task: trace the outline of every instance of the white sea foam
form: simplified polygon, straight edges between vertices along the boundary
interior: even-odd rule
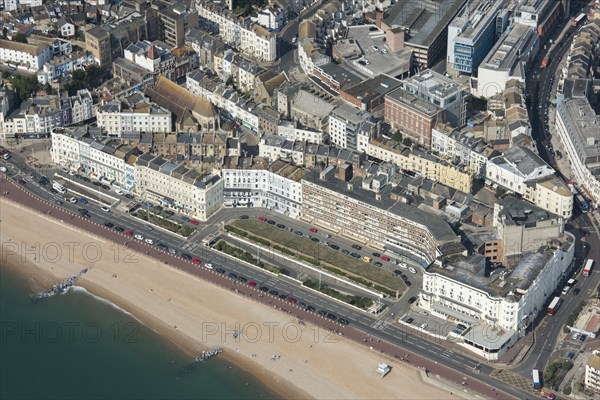
[[[128,311],[122,308],[108,300],[93,294],[88,291],[83,287],[73,285],[68,290],[78,293],[83,293],[90,296],[95,299],[114,308],[123,313],[131,317],[141,324],[144,324],[137,317]]]

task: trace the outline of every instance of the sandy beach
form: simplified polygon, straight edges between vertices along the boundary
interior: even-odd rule
[[[366,348],[330,332],[308,324],[299,324],[296,318],[209,283],[200,280],[139,253],[134,253],[120,245],[90,236],[85,232],[1,198],[0,203],[0,238],[2,249],[0,264],[14,268],[31,282],[32,288],[40,289],[57,282],[87,267],[90,271],[79,280],[78,285],[130,312],[145,324],[176,344],[191,355],[207,348],[220,347],[224,349],[223,356],[250,373],[285,398],[353,399],[447,399],[459,397],[445,389],[425,383],[417,369],[393,362]],[[375,372],[379,362],[388,362],[393,371],[383,379]]]

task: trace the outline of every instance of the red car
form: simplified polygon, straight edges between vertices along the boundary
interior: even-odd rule
[[[553,393],[549,392],[546,392],[542,394],[542,398],[543,397],[549,400],[555,400],[555,395]]]
[[[313,227],[314,228],[310,228],[309,231],[314,233],[318,232],[318,229]]]
[[[296,299],[292,297],[288,297],[287,300],[289,302],[293,304],[294,304],[298,301]]]
[[[198,225],[199,223],[197,220],[193,219],[192,218],[189,222],[194,225]]]
[[[265,217],[259,217],[258,220],[262,222],[266,222],[267,220],[267,218]]]
[[[251,281],[247,284],[251,287],[255,287],[256,285],[256,283],[252,281]]]
[[[202,262],[200,260],[195,257],[192,257],[191,261],[195,264],[199,264],[198,265]]]
[[[384,255],[380,256],[380,259],[384,261],[389,262],[390,260],[391,259],[387,256]]]
[[[126,231],[125,234],[128,238],[129,237],[133,236],[133,232],[131,231]]]

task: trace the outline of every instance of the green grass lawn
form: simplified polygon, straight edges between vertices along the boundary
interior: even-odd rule
[[[264,245],[268,240],[275,249],[280,250],[284,247],[283,252],[293,255],[297,258],[315,265],[320,265],[325,269],[340,275],[347,276],[354,281],[362,283],[389,294],[398,290],[402,292],[406,289],[404,281],[391,272],[354,258],[310,240],[306,238],[302,238],[289,231],[281,229],[263,222],[250,220],[237,220],[232,223],[233,226],[260,238],[259,242]],[[365,282],[365,279],[373,283]],[[384,288],[389,290],[381,290]]]
[[[137,210],[134,216],[145,221],[147,221],[155,225],[159,226],[177,234],[187,237],[193,233],[195,229],[191,227],[182,225],[178,223],[160,217],[150,212],[149,219],[147,212],[143,210]]]

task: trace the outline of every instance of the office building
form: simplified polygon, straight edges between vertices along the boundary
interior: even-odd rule
[[[475,74],[479,65],[490,51],[499,35],[497,37],[497,16],[504,6],[505,0],[486,0],[482,2],[468,2],[448,27],[447,58],[447,71],[452,74]]]

